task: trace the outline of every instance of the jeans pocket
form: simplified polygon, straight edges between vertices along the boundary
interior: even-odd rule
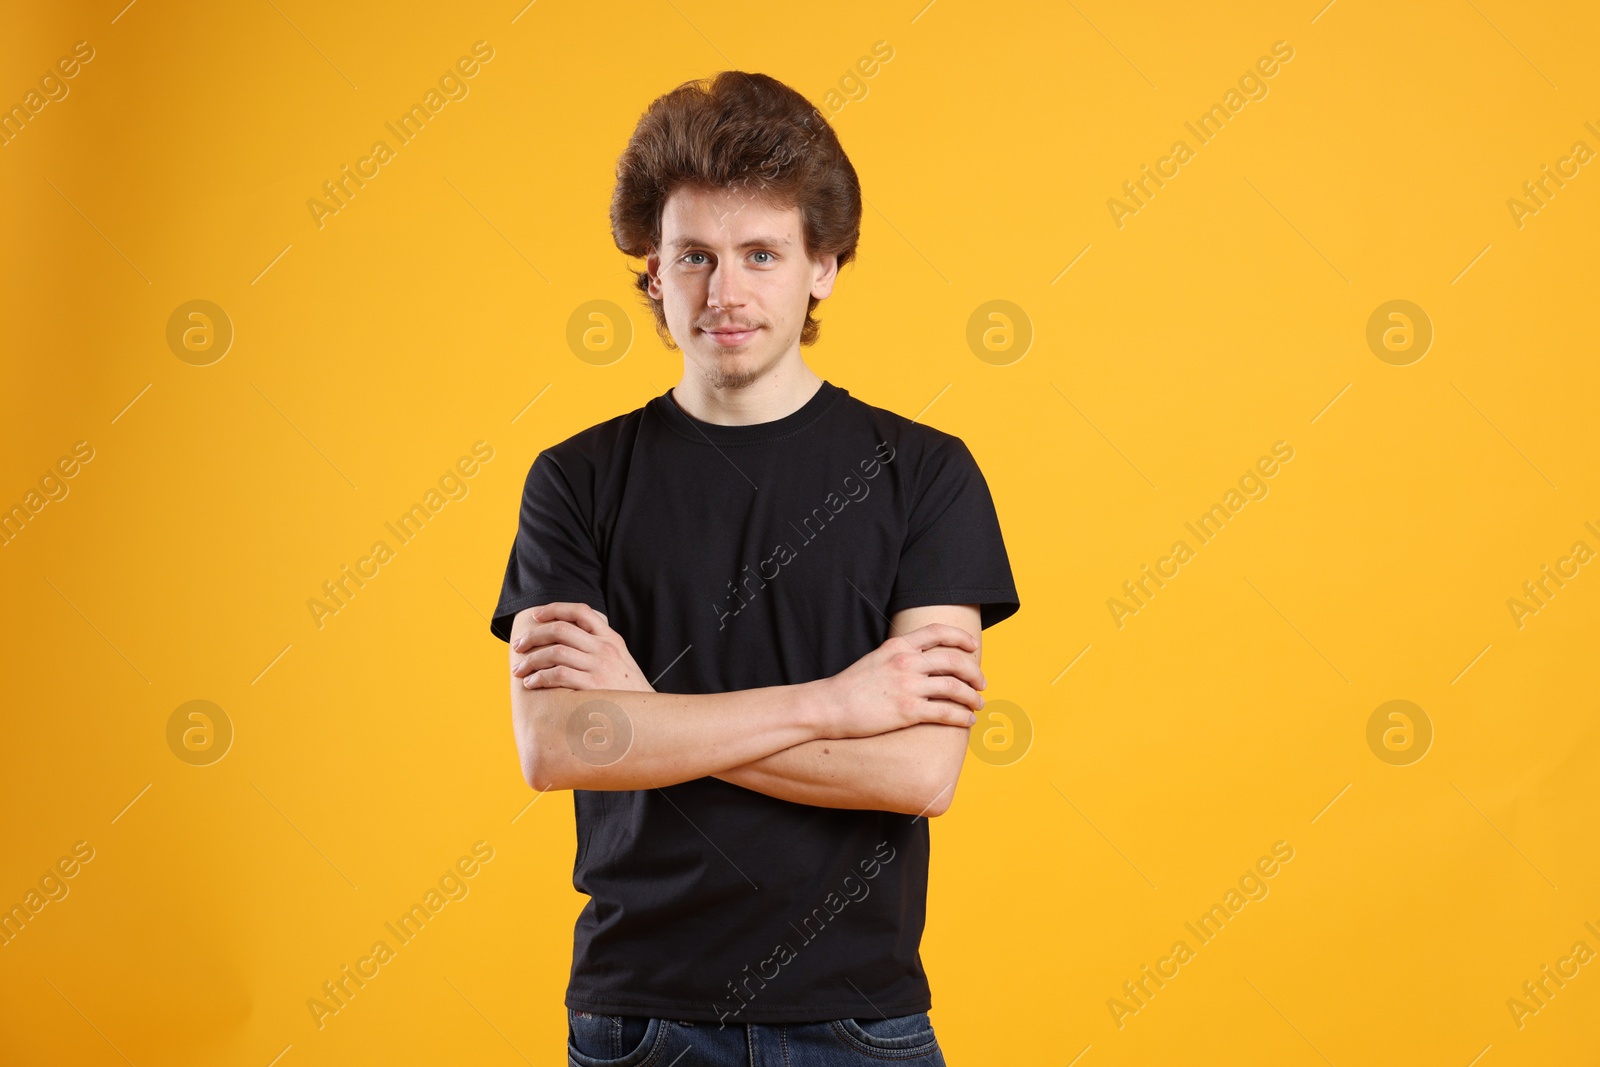
[[[656,1018],[595,1013],[568,1008],[569,1029],[568,1052],[570,1064],[574,1067],[643,1067],[664,1040],[667,1032],[667,1021]]]
[[[857,1050],[893,1059],[910,1058],[925,1055],[936,1050],[938,1045],[931,1021],[926,1011],[912,1014],[883,1018],[849,1018],[832,1021],[833,1030],[844,1042]]]

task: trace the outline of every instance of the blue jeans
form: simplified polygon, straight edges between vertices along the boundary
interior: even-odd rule
[[[928,1067],[946,1067],[927,1012],[886,1018],[858,1018],[796,1024],[729,1024],[720,1028],[716,1022],[691,1022],[640,1016],[609,1015],[569,1009],[568,1064],[572,1067],[867,1067],[894,1063]]]

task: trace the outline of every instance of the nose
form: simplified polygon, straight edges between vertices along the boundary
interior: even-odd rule
[[[747,290],[737,265],[721,259],[711,272],[708,283],[707,302],[710,307],[724,309],[743,306],[747,300]]]

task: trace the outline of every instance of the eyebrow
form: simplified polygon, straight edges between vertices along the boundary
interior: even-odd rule
[[[764,235],[751,238],[736,246],[740,250],[755,247],[783,247],[792,244],[789,239]],[[677,250],[692,246],[707,246],[713,243],[696,236],[684,236],[666,244],[669,249]]]

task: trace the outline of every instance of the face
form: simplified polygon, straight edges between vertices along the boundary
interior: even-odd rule
[[[829,297],[837,271],[837,256],[807,257],[798,207],[779,207],[734,190],[705,190],[682,185],[670,194],[662,211],[662,248],[647,258],[651,296],[662,300],[670,334],[685,354],[686,370],[695,369],[715,389],[737,389],[756,381],[787,358],[799,360],[799,338],[811,297]]]

